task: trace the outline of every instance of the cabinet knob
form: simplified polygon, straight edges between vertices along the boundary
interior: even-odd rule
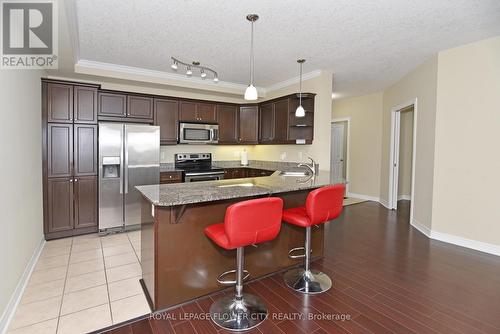
[[[76,182],[78,182],[78,179],[76,178],[73,180]]]
[[[70,183],[73,183],[73,179],[70,179]]]

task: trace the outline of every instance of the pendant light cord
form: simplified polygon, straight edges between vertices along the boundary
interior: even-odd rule
[[[250,77],[250,84],[253,85],[254,79],[254,50],[253,52],[254,46],[254,37],[253,39],[254,33],[254,23],[252,20],[251,25],[251,49],[250,56],[251,60]]]
[[[299,87],[299,104],[301,107],[302,103],[301,105],[302,91],[302,63],[300,63],[300,70]]]

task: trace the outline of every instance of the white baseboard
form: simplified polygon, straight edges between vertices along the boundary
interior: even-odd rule
[[[359,194],[348,192],[347,195],[348,198],[352,197],[353,198],[361,199],[365,200],[378,202],[380,201],[378,197],[371,196],[367,195]]]
[[[41,240],[35,249],[32,256],[30,260],[26,266],[24,271],[9,301],[0,319],[0,333],[2,334],[6,333],[9,325],[12,319],[23,294],[29,280],[43,248],[45,244],[45,240],[43,236]]]
[[[483,242],[465,238],[445,233],[434,231],[432,231],[430,237],[433,239],[452,244],[479,251],[493,255],[500,256],[500,246]]]
[[[431,236],[431,229],[421,223],[415,219],[412,219],[410,222],[411,225],[426,236],[430,238]]]
[[[426,236],[432,239],[467,248],[498,256],[500,256],[500,246],[482,242],[453,235],[436,231],[431,229],[414,219],[411,221],[411,225]]]
[[[398,201],[401,200],[411,200],[411,195],[399,195],[397,199]]]

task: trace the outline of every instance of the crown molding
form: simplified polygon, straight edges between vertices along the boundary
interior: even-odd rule
[[[290,86],[294,84],[298,84],[300,80],[300,76],[296,76],[286,80],[264,87],[265,92],[267,93],[283,88]],[[319,76],[323,73],[322,72],[321,70],[316,70],[309,72],[302,75],[302,81],[311,79]]]
[[[80,59],[75,65],[75,73],[120,79],[167,85],[195,89],[242,95],[247,87],[246,85],[222,81],[216,83],[209,79],[204,80],[197,77],[188,77],[184,75],[134,67]],[[259,97],[265,97],[267,91],[261,87],[257,87]]]

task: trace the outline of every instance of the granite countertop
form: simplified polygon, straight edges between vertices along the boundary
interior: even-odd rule
[[[291,176],[284,176],[280,175],[280,171],[277,171],[270,176],[266,177],[231,179],[215,181],[206,181],[202,182],[148,185],[136,187],[154,206],[171,206],[207,202],[230,199],[260,196],[268,196],[274,194],[293,191],[312,189],[332,184],[340,183],[344,183],[344,180],[331,180],[330,173],[326,171],[320,171],[315,177],[307,176],[303,177]]]

